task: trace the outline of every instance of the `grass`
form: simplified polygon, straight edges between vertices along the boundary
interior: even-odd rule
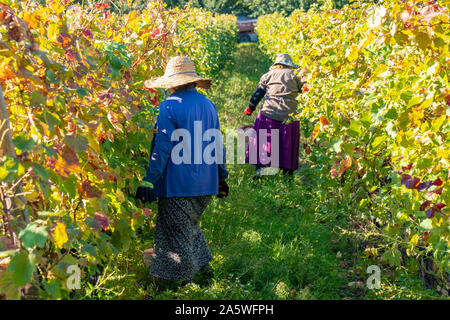
[[[127,251],[120,254],[116,261],[111,262],[109,271],[104,273],[97,287],[95,298],[102,299],[346,299],[379,298],[392,299],[405,298],[412,299],[436,297],[434,293],[424,290],[420,284],[407,274],[400,283],[383,278],[382,289],[375,292],[368,291],[363,282],[368,276],[365,272],[365,263],[351,239],[339,233],[339,227],[347,225],[346,208],[339,196],[324,189],[314,174],[314,165],[303,165],[296,173],[292,181],[282,176],[269,177],[259,182],[251,181],[255,169],[249,165],[228,165],[230,193],[227,199],[214,199],[202,216],[201,226],[215,260],[211,262],[216,277],[212,284],[202,287],[192,283],[175,291],[168,290],[159,294],[146,290],[144,286],[148,276],[148,268],[143,265],[142,251],[152,246],[152,228],[150,224],[138,237],[135,244]],[[271,63],[254,44],[241,44],[233,56],[235,64],[224,70],[222,78],[216,80],[213,89],[206,94],[218,108],[222,129],[235,129],[240,126],[254,122],[255,116],[248,117],[243,114],[249,98],[257,86],[260,76],[267,71]]]

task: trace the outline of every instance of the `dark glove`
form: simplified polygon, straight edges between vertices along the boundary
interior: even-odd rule
[[[229,188],[226,182],[224,180],[223,182],[219,182],[219,192],[217,196],[219,198],[223,198],[228,196],[229,192]]]
[[[153,188],[152,188],[140,186],[137,189],[135,197],[137,200],[141,200],[144,203],[148,202],[149,203],[150,203],[156,200],[156,197],[154,196],[154,192]]]
[[[244,114],[248,116],[250,116],[253,112],[253,110],[249,107],[248,107],[244,110]]]

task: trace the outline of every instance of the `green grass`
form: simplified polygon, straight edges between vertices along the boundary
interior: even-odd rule
[[[227,199],[214,199],[202,216],[201,226],[215,260],[211,262],[216,277],[212,284],[202,287],[192,283],[175,291],[168,290],[157,295],[144,287],[149,271],[143,264],[142,257],[143,250],[152,246],[152,227],[144,228],[131,249],[119,255],[104,274],[104,278],[109,277],[97,290],[99,299],[316,299],[407,298],[411,299],[437,297],[434,293],[427,291],[408,275],[398,282],[383,279],[381,290],[371,292],[364,288],[348,287],[350,282],[364,282],[367,278],[365,261],[352,240],[338,232],[339,227],[347,225],[346,207],[337,193],[322,187],[314,172],[314,164],[304,163],[291,181],[281,176],[268,177],[258,183],[251,181],[255,169],[249,165],[228,165],[230,193]],[[271,63],[254,44],[241,44],[233,57],[235,63],[223,72],[222,78],[216,80],[213,89],[206,94],[218,108],[222,129],[235,129],[239,126],[253,123],[255,116],[247,117],[243,113],[250,96],[256,88],[261,75],[267,71]]]

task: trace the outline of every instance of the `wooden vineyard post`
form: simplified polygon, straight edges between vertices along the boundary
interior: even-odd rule
[[[15,196],[15,194],[23,194],[21,182],[16,183],[13,193],[9,192],[9,185],[0,180],[0,201],[1,201],[5,217],[4,221],[7,223],[11,239],[12,244],[15,248],[18,243],[17,233],[29,223],[29,214],[24,195]],[[12,139],[11,127],[2,88],[0,85],[0,158],[5,156],[16,157],[15,149]]]

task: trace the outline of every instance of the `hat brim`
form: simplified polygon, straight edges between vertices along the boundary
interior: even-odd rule
[[[272,65],[273,66],[278,65],[282,65],[292,67],[295,69],[301,68],[300,67],[300,66],[296,64],[292,63],[283,63],[277,62]]]
[[[202,78],[197,76],[185,75],[179,75],[174,77],[166,77],[164,76],[150,79],[144,82],[145,87],[150,88],[157,88],[168,89],[184,85],[191,83],[196,83],[197,87],[205,89],[211,89],[212,79],[208,78]]]

